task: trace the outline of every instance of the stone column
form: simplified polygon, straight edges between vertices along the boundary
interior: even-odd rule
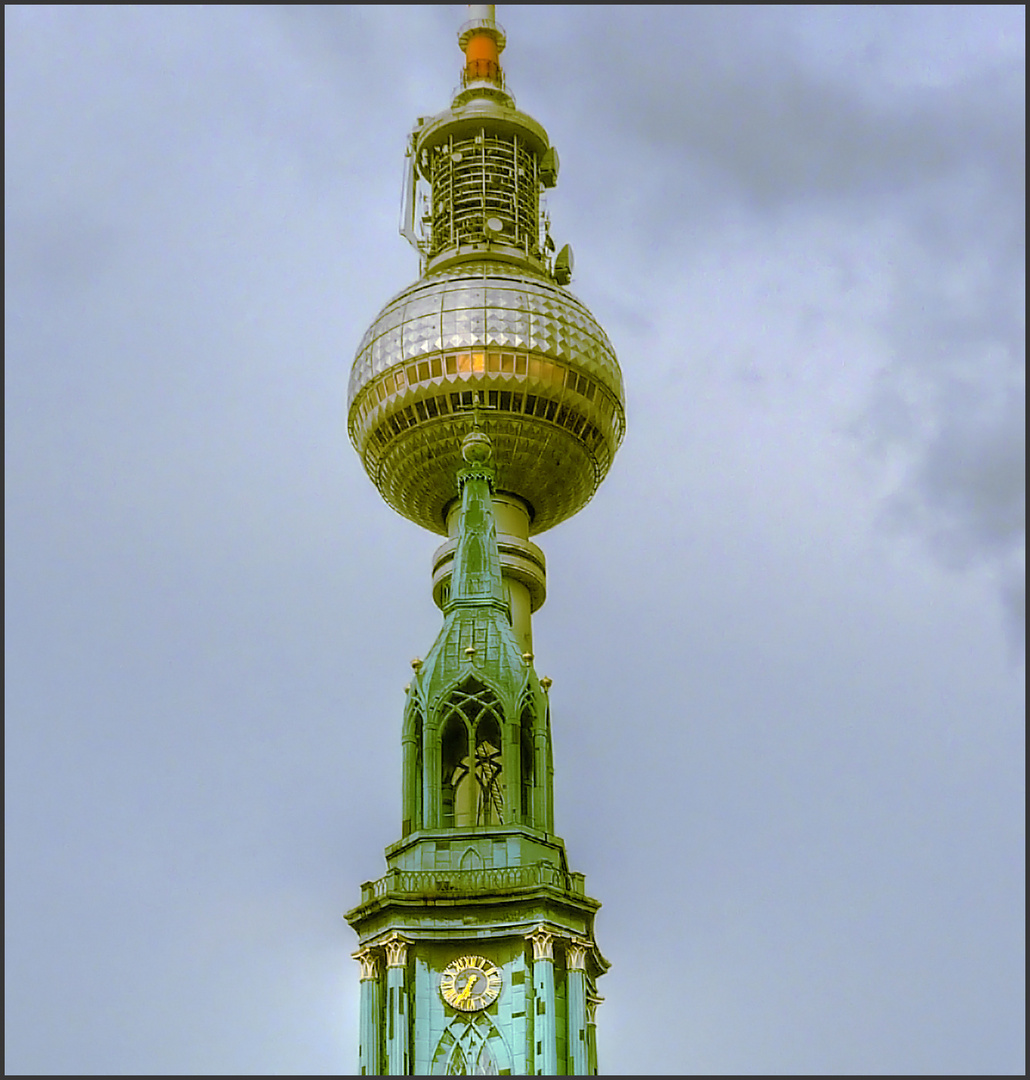
[[[410,1010],[406,982],[407,968],[406,955],[409,942],[394,933],[382,943],[386,951],[387,968],[386,1050],[388,1075],[409,1075],[411,1071],[409,1060],[410,1034],[409,1014]]]
[[[548,833],[554,833],[553,776],[553,762],[551,742],[549,707],[549,691],[553,681],[550,677],[545,676],[540,679],[540,684],[546,696],[545,705],[548,711],[544,718],[544,724],[536,736],[536,785],[541,801],[540,812],[535,823],[538,828],[542,827]]]
[[[534,1003],[532,1036],[533,1042],[534,1075],[557,1075],[556,1010],[553,957],[554,934],[541,925],[525,936],[532,944],[534,953],[533,968]]]
[[[590,948],[590,942],[575,939],[566,944],[567,976],[567,1044],[569,1051],[569,1075],[590,1075],[587,1024],[586,956]]]
[[[362,949],[352,955],[361,965],[359,1018],[359,1071],[361,1075],[380,1075],[380,1048],[381,1042],[379,988],[379,957],[372,949]]]
[[[605,1000],[594,993],[588,993],[586,998],[587,1010],[588,1067],[590,1075],[596,1075],[598,1071],[596,1036],[596,1008]]]
[[[442,766],[439,728],[430,729],[427,722],[424,737],[424,758],[423,771],[424,781],[422,795],[423,799],[422,822],[423,828],[439,828],[442,824]]]

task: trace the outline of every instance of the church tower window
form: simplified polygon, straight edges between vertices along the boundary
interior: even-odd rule
[[[487,688],[470,680],[450,695],[442,710],[441,746],[441,824],[445,827],[502,824],[505,818],[505,789],[502,756],[503,713],[495,695]],[[474,761],[470,756],[470,747],[474,747]]]

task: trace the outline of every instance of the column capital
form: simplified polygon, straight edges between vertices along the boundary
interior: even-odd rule
[[[573,938],[565,944],[567,966],[570,970],[585,971],[587,955],[592,948],[592,943],[584,939]]]
[[[544,960],[553,962],[553,944],[556,935],[541,924],[525,935],[526,939],[532,943],[534,952],[534,962]]]
[[[410,942],[395,932],[383,941],[382,946],[386,949],[387,968],[403,967],[406,963],[406,955]]]
[[[378,978],[379,956],[377,952],[370,948],[363,948],[352,954],[353,959],[359,962],[361,969],[360,980],[372,980]]]
[[[586,998],[586,1002],[588,1017],[588,1024],[596,1024],[596,1009],[605,999],[597,994],[588,992]]]

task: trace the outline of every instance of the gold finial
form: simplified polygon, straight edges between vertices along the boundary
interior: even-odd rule
[[[461,446],[461,452],[466,463],[473,465],[486,463],[492,456],[492,443],[489,437],[483,432],[476,430],[464,436]]]
[[[553,681],[549,676],[545,676],[540,679],[540,684],[545,692],[549,692],[550,687],[553,685]]]
[[[464,459],[469,465],[483,464],[491,459],[493,452],[492,442],[488,435],[482,430],[479,393],[475,392],[473,399],[473,429],[463,439],[461,445],[461,452]]]
[[[522,658],[524,662],[528,664],[532,662],[534,658],[534,653],[527,651],[522,654]]]
[[[423,664],[422,658],[417,657],[411,660],[411,668],[417,673]]]

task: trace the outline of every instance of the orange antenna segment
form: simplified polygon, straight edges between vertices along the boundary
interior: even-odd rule
[[[464,24],[459,33],[459,45],[465,51],[466,62],[463,78],[464,83],[483,80],[502,85],[502,79],[499,56],[505,45],[504,32],[495,21],[495,5],[468,5],[469,21]]]
[[[493,36],[487,33],[479,32],[471,36],[465,50],[467,63],[471,64],[481,60],[497,64],[499,60],[499,53]]]

